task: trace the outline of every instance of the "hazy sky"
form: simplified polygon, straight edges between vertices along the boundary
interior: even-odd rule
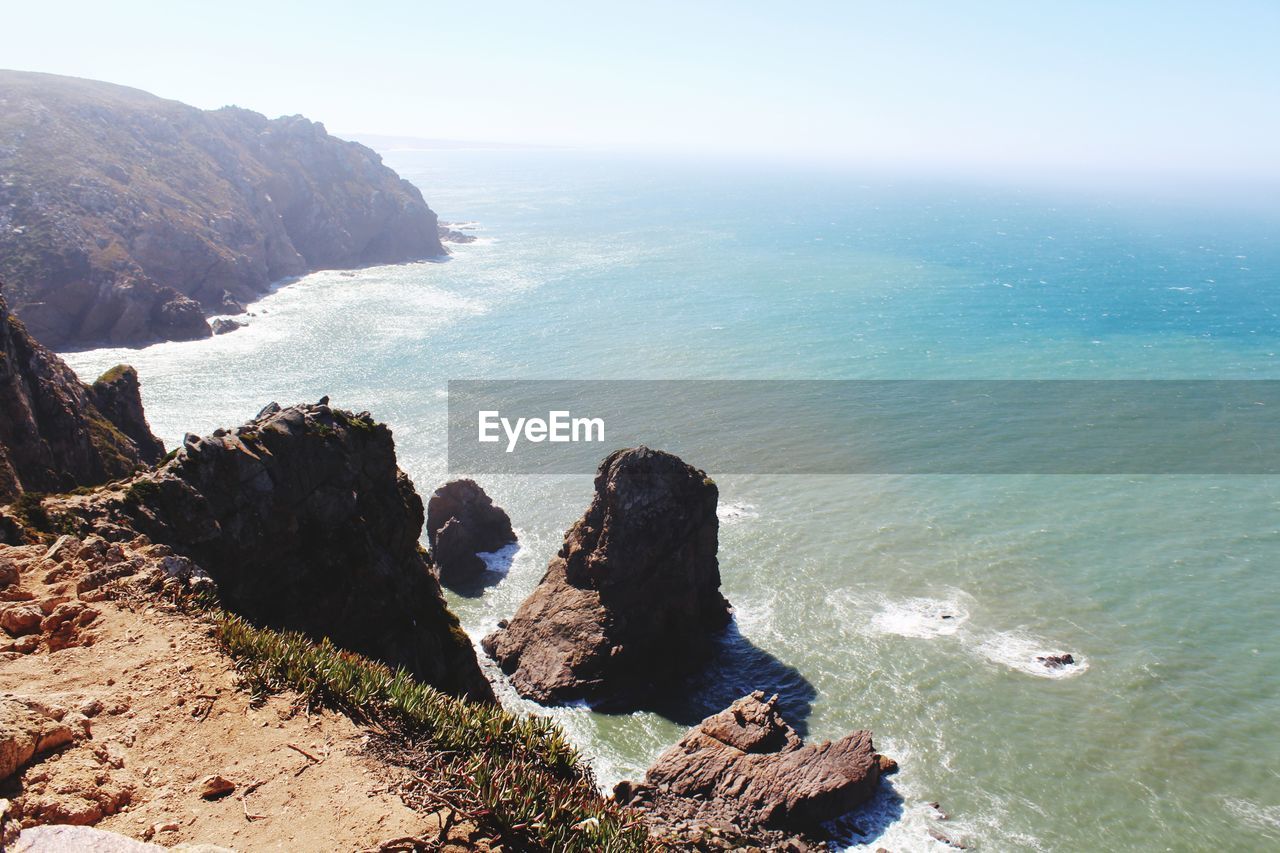
[[[328,2],[85,1],[6,3],[0,66],[105,79],[208,108],[233,103],[273,115],[299,113],[326,123],[330,130],[489,141],[619,146],[945,167],[974,165],[1058,169],[1224,172],[1280,175],[1280,0],[1199,2],[944,2],[579,2]]]

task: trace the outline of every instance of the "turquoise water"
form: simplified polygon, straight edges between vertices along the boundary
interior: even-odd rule
[[[1280,378],[1280,213],[1256,204],[1171,202],[1150,194],[993,188],[972,184],[667,164],[567,152],[390,151],[387,161],[420,186],[444,220],[477,222],[481,242],[457,247],[449,262],[310,275],[254,305],[249,327],[209,341],[71,354],[69,361],[86,378],[123,359],[139,367],[150,422],[167,443],[249,418],[264,404],[331,396],[337,405],[371,411],[394,428],[402,465],[424,493],[445,479],[445,382],[471,378]],[[721,489],[721,574],[738,617],[726,664],[668,718],[653,713],[602,717],[579,707],[552,711],[594,761],[603,784],[637,774],[684,730],[688,717],[754,686],[780,690],[809,737],[828,738],[865,726],[903,766],[849,838],[856,849],[938,850],[931,828],[983,850],[1260,850],[1280,847],[1280,572],[1280,483],[1270,477],[868,476],[717,476]],[[482,481],[520,531],[520,549],[493,561],[507,573],[480,596],[451,598],[474,638],[513,612],[590,498],[589,477],[497,477]],[[1036,665],[1036,654],[1067,649],[1084,662],[1064,676]]]

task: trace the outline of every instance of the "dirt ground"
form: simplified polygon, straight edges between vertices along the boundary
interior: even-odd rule
[[[145,597],[105,599],[102,589],[77,591],[89,573],[116,565],[137,567],[155,559],[156,548],[120,546],[99,560],[100,543],[71,540],[56,553],[46,546],[0,547],[10,582],[0,586],[0,624],[18,631],[0,632],[0,692],[41,703],[76,733],[72,743],[35,757],[0,788],[20,824],[61,823],[88,824],[166,846],[188,843],[214,844],[235,850],[344,851],[391,849],[472,849],[482,845],[465,822],[442,833],[449,812],[415,812],[396,793],[409,778],[406,770],[385,765],[365,750],[371,734],[341,713],[308,711],[289,696],[275,696],[256,707],[238,686],[231,660],[219,651],[208,623]],[[205,796],[226,783],[234,787],[217,798]]]

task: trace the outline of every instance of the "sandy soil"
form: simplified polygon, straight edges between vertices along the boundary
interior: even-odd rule
[[[441,837],[445,812],[426,814],[411,809],[396,793],[409,774],[383,764],[365,750],[370,734],[344,715],[306,710],[291,696],[275,696],[254,708],[248,694],[238,689],[231,661],[219,651],[207,623],[147,598],[105,599],[100,589],[77,596],[77,578],[94,567],[71,557],[81,543],[72,540],[55,559],[46,559],[47,547],[0,548],[0,560],[18,569],[19,579],[0,592],[0,618],[8,608],[35,606],[43,613],[71,613],[66,625],[13,638],[0,631],[0,692],[35,698],[64,712],[78,735],[72,744],[35,759],[0,789],[0,797],[12,798],[23,823],[86,823],[170,847],[183,842],[220,845],[234,850],[342,851],[415,848],[411,843],[389,844],[397,839],[420,838],[419,849]],[[465,824],[448,832],[453,843],[431,849],[474,849],[473,828]],[[217,774],[235,787],[215,800],[203,796],[207,778]],[[124,559],[141,557],[125,547]]]

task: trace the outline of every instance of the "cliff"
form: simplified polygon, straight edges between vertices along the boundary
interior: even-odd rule
[[[150,432],[142,413],[136,373],[125,365],[115,369],[94,389],[85,386],[62,360],[35,341],[9,309],[0,292],[0,504],[14,499],[23,493],[65,491],[129,475],[164,452],[161,444]],[[106,406],[105,412],[94,400]]]
[[[10,282],[12,306],[38,339],[55,349],[99,344],[132,345],[209,336],[206,312],[233,312],[264,293],[271,282],[317,269],[346,268],[442,256],[436,217],[417,189],[388,168],[370,148],[330,136],[322,125],[298,116],[273,119],[235,107],[204,111],[133,89],[100,82],[36,73],[0,71],[0,275]]]
[[[398,468],[391,430],[368,417],[317,404],[281,408],[274,403],[250,423],[203,438],[190,435],[169,462],[115,490],[82,502],[81,511],[108,533],[114,528],[139,532],[193,560],[215,581],[222,606],[259,624],[302,632],[401,669],[449,694],[492,702],[493,692],[480,671],[472,645],[446,602],[417,542],[424,523],[424,506],[407,475]]]

